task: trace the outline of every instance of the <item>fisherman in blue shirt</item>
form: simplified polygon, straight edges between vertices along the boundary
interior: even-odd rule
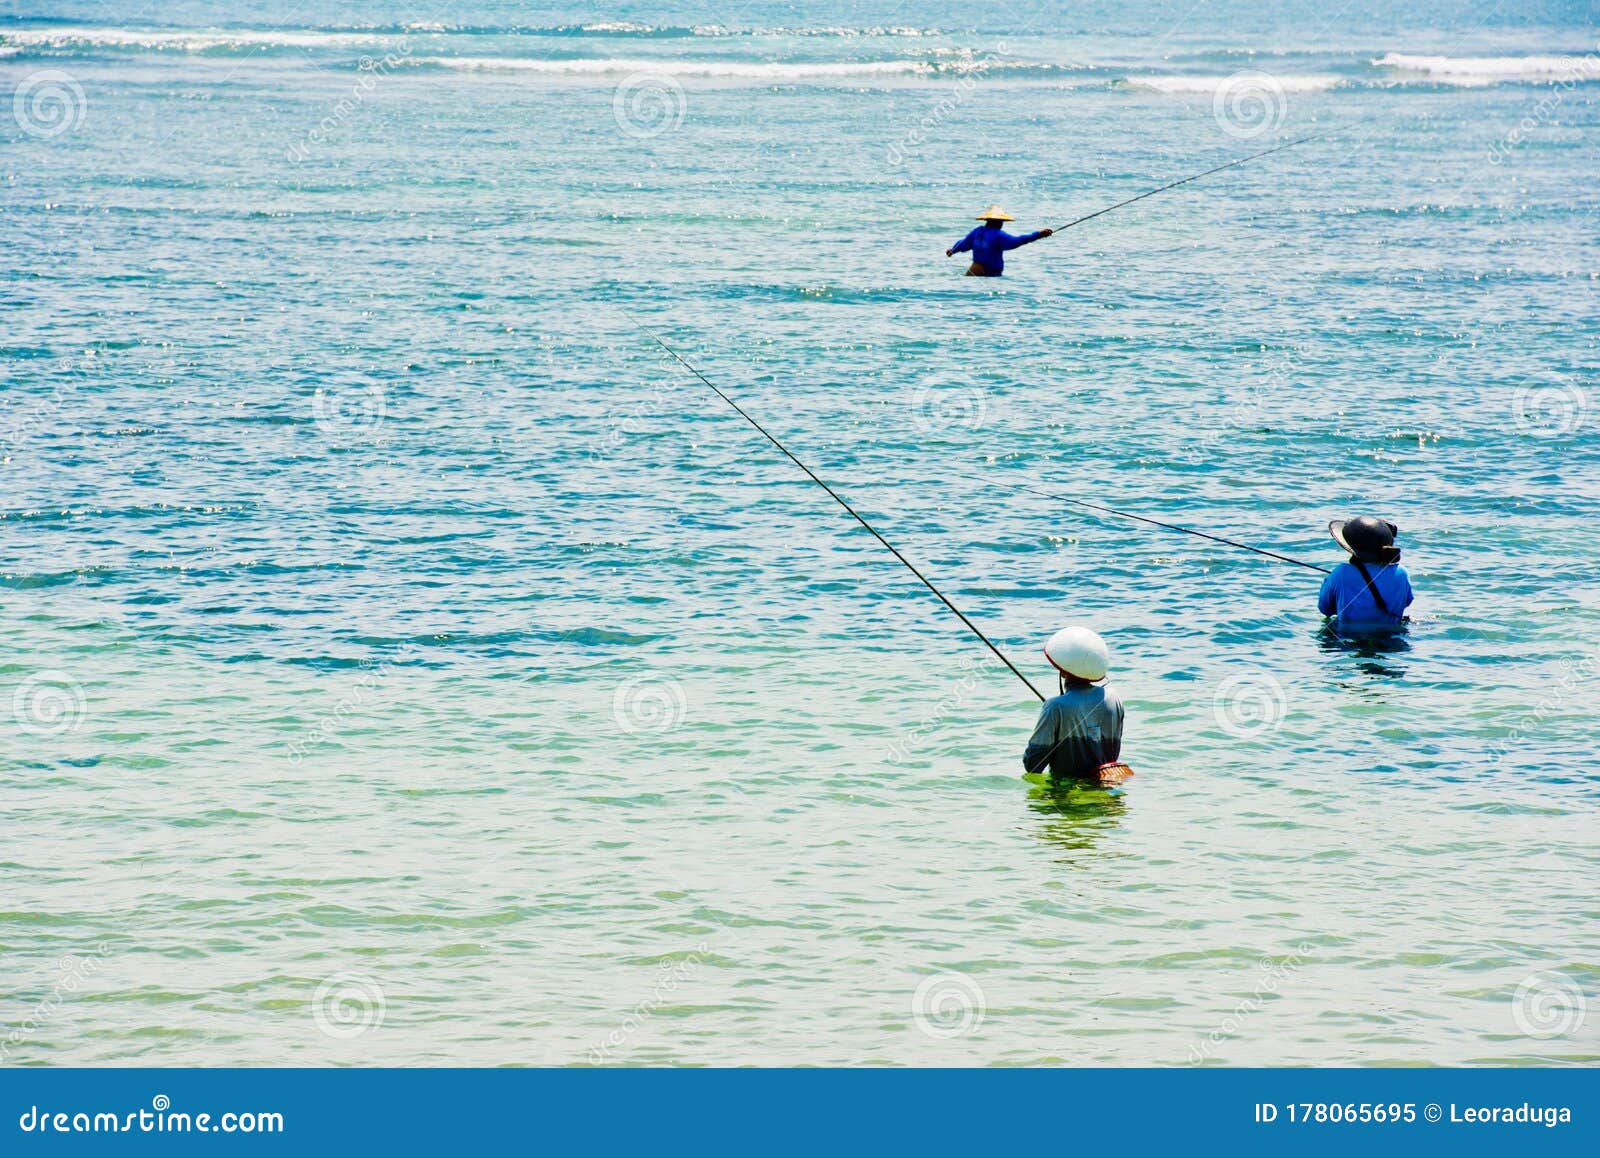
[[[1002,276],[1004,268],[1004,252],[1052,235],[1053,230],[1046,228],[1028,235],[1016,236],[1005,233],[1001,227],[1002,223],[1015,220],[997,205],[993,205],[976,219],[984,222],[945,252],[947,256],[970,251],[973,255],[973,260],[966,272],[967,276]]]
[[[1399,529],[1392,523],[1368,515],[1349,520],[1334,520],[1328,525],[1332,537],[1350,554],[1349,562],[1339,564],[1324,581],[1317,606],[1323,614],[1334,618],[1334,627],[1341,632],[1381,632],[1398,630],[1405,621],[1405,611],[1414,598],[1407,570],[1400,562],[1401,550],[1394,544]]]

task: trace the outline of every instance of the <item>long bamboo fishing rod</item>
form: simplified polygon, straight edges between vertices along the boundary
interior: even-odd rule
[[[1174,181],[1081,217],[1054,229],[1052,233],[1059,233],[1097,217],[1163,192],[1225,170],[1317,138],[1320,134],[1312,134],[1215,167],[1200,173]]]
[[[1331,573],[1331,569],[1286,555],[1194,529],[1153,519],[1140,515],[1020,484],[1010,483],[997,483],[993,480],[970,475],[962,477],[989,485],[998,485],[1158,527],[1195,536],[1324,573]]]
[[[830,486],[732,398],[650,330],[629,314],[629,320],[664,351],[715,393],[830,496],[854,519],[886,548],[976,636],[1042,702],[1047,698],[973,622],[891,543]]]

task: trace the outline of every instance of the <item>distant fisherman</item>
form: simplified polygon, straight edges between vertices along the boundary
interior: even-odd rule
[[[1318,606],[1323,615],[1334,617],[1336,629],[1343,631],[1390,631],[1404,624],[1406,610],[1414,598],[1407,569],[1400,564],[1401,550],[1394,544],[1399,531],[1395,524],[1368,515],[1349,520],[1333,520],[1328,527],[1335,541],[1350,554],[1349,561],[1336,566],[1322,585]]]
[[[983,222],[947,251],[946,256],[969,251],[973,254],[973,260],[966,272],[967,276],[1002,276],[1004,268],[1004,252],[1052,235],[1053,230],[1047,228],[1027,235],[1016,236],[1005,233],[1001,227],[1003,222],[1014,221],[997,205],[993,205],[976,219]]]
[[[1023,758],[1026,773],[1048,772],[1052,781],[1077,781],[1112,785],[1133,773],[1120,759],[1125,708],[1117,694],[1108,687],[1098,685],[1107,675],[1110,654],[1103,640],[1095,632],[1079,626],[1069,626],[1056,633],[1045,646],[1045,654],[1060,675],[1060,695],[1046,701]]]

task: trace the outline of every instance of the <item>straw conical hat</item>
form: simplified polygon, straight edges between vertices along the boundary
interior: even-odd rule
[[[988,220],[1012,221],[1016,220],[997,205],[991,205],[987,210],[977,216],[976,220]]]

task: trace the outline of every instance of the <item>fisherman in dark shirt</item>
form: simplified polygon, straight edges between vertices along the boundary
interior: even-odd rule
[[[1060,675],[1060,694],[1044,703],[1035,731],[1022,758],[1026,773],[1047,771],[1053,781],[1118,782],[1123,776],[1104,773],[1108,766],[1126,770],[1124,776],[1133,774],[1120,761],[1124,708],[1119,696],[1107,686],[1097,686],[1106,676],[1109,665],[1108,649],[1099,635],[1081,626],[1069,626],[1056,633],[1047,644],[1044,652]]]
[[[1053,230],[1047,228],[1030,234],[1017,236],[1005,233],[1001,227],[1003,222],[1014,221],[1011,216],[995,204],[977,218],[984,223],[975,228],[946,252],[946,257],[969,251],[973,254],[973,260],[966,272],[966,276],[1002,276],[1004,268],[1004,252],[1052,235]]]

